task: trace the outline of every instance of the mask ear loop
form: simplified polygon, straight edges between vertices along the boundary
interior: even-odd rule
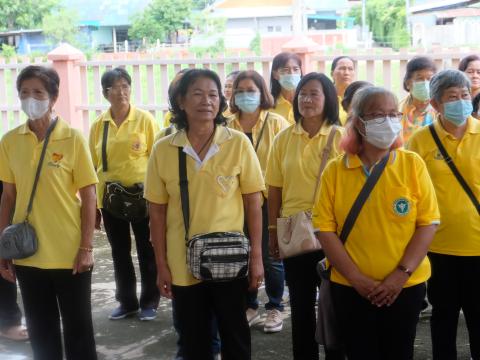
[[[362,132],[361,129],[357,126],[355,126],[355,128],[362,137],[365,138],[366,136],[366,121],[365,121],[359,116],[357,117],[360,122],[361,122],[365,130],[362,134]]]

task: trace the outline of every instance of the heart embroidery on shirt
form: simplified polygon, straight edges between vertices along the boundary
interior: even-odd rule
[[[226,176],[218,175],[216,179],[218,184],[219,184],[222,189],[224,193],[228,193],[233,185],[235,180],[235,176]]]

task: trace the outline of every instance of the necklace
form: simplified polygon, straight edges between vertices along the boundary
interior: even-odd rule
[[[206,147],[210,142],[215,132],[215,126],[210,136],[209,137],[198,152],[197,151],[198,156],[201,156],[202,152],[204,151]]]

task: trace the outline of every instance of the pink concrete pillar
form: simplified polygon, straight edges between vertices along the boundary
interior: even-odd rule
[[[80,111],[76,109],[82,98],[82,92],[79,66],[77,66],[77,62],[86,60],[84,54],[79,50],[68,44],[64,43],[50,52],[47,57],[52,63],[53,68],[58,72],[60,79],[59,97],[55,106],[56,112],[66,121],[74,127],[83,131],[83,123]]]
[[[314,41],[310,38],[304,35],[297,35],[290,40],[282,46],[282,51],[287,51],[296,53],[300,57],[302,61],[302,68],[303,74],[305,74],[315,70],[315,69],[312,63],[312,57],[314,53],[318,50],[319,44]]]

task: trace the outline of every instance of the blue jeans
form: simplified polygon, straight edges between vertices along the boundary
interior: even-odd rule
[[[269,244],[268,221],[268,210],[267,201],[265,198],[262,208],[262,254],[265,278],[265,288],[269,301],[264,305],[267,310],[275,309],[283,311],[282,299],[284,291],[285,274],[282,261],[273,259],[269,254]],[[253,291],[248,293],[247,298],[247,307],[253,309],[258,309],[259,305],[257,297],[258,295],[258,291]]]
[[[181,333],[179,329],[178,319],[176,313],[175,301],[173,298],[172,303],[172,309],[173,325],[178,335],[176,360],[183,360],[184,354],[182,343],[182,338]],[[218,333],[218,327],[217,322],[213,314],[212,315],[212,350],[213,354],[218,354],[221,350],[221,342]]]

